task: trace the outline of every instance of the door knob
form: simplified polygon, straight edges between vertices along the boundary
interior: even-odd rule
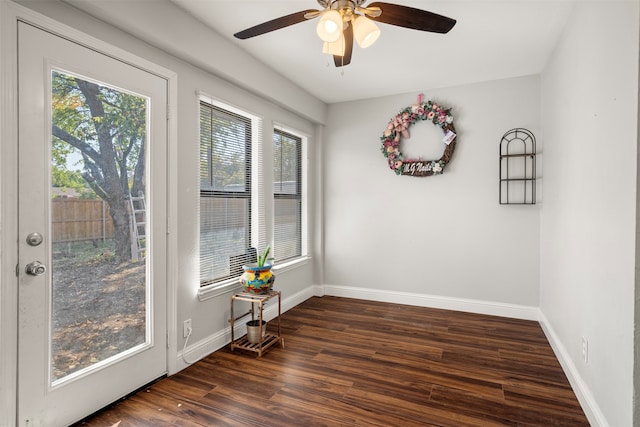
[[[46,271],[46,266],[41,263],[41,262],[38,261],[34,261],[26,265],[25,272],[30,275],[37,276],[44,274]]]

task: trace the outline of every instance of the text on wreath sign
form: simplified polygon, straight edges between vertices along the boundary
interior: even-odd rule
[[[443,167],[439,162],[429,161],[405,161],[402,166],[402,175],[423,176],[442,173]]]

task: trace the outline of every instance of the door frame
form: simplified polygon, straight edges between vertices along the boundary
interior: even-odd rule
[[[17,168],[18,150],[18,82],[17,31],[18,21],[22,21],[154,74],[167,80],[168,87],[167,156],[167,264],[166,269],[167,291],[167,373],[172,374],[177,371],[177,243],[177,135],[177,73],[145,59],[8,0],[0,0],[0,172],[0,262],[0,384],[4,385],[0,390],[0,425],[14,425],[17,421],[17,402],[18,294],[16,269],[25,267],[18,265],[17,216],[18,180]]]

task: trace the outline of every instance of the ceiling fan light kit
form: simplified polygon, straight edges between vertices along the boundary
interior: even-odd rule
[[[362,49],[371,46],[380,35],[380,31],[373,21],[420,31],[440,33],[447,33],[457,23],[454,19],[419,9],[389,3],[375,2],[364,8],[365,0],[317,0],[318,4],[322,7],[323,11],[310,9],[294,13],[262,23],[234,34],[236,38],[245,39],[260,35],[312,19],[320,16],[320,20],[316,28],[318,36],[324,41],[323,52],[334,56],[334,64],[338,67],[348,65],[351,61],[354,39]]]
[[[336,56],[344,56],[345,50],[345,39],[342,33],[340,33],[339,39],[334,42],[323,42],[323,53],[330,54]]]
[[[353,24],[354,36],[358,44],[362,48],[366,48],[372,45],[379,37],[381,33],[379,29],[374,22],[362,15],[358,15],[352,22]]]
[[[343,18],[337,10],[328,10],[323,12],[316,28],[317,34],[323,41],[331,43],[332,42],[336,42],[342,34],[343,28]]]

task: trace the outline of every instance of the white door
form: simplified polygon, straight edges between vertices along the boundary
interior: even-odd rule
[[[63,426],[78,420],[159,377],[167,372],[166,305],[166,214],[167,80],[25,23],[19,23],[19,200],[18,205],[19,295],[18,424],[32,426]]]

